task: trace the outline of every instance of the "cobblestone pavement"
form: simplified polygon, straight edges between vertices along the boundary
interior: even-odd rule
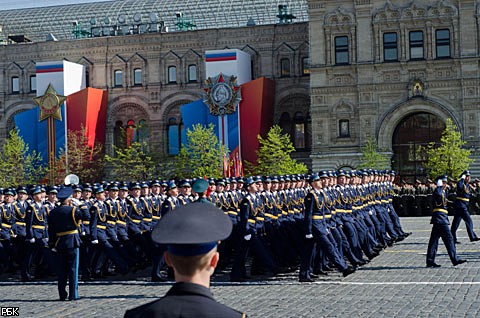
[[[213,283],[213,291],[216,299],[236,309],[245,311],[251,317],[459,317],[480,317],[480,243],[469,243],[463,222],[458,236],[462,244],[457,246],[460,257],[467,259],[468,263],[453,267],[448,258],[444,246],[440,245],[437,261],[443,267],[433,269],[425,268],[425,255],[431,227],[427,217],[420,218],[402,218],[402,223],[405,230],[414,232],[407,239],[383,251],[381,255],[349,277],[343,278],[336,272],[313,283],[305,284],[298,283],[296,274],[286,274],[276,278],[247,283],[230,283],[218,280]],[[75,302],[58,302],[55,282],[22,283],[13,281],[0,282],[0,306],[18,306],[20,317],[122,317],[126,309],[154,300],[163,294],[169,289],[170,283],[160,284],[147,282],[145,278],[141,280],[119,281],[105,281],[80,284],[79,292],[82,299]],[[480,222],[480,217],[473,216],[474,224],[478,226]]]

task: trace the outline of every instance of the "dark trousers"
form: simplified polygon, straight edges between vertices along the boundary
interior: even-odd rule
[[[3,268],[7,270],[13,270],[14,266],[14,251],[12,243],[10,240],[1,240],[0,243],[0,265],[3,265]],[[0,267],[0,275],[2,272],[2,267]]]
[[[466,206],[459,206],[455,205],[455,213],[451,227],[451,232],[453,236],[454,241],[457,241],[456,235],[456,231],[457,231],[461,221],[463,219],[465,223],[467,230],[468,235],[470,240],[472,240],[478,238],[473,229],[473,222]]]
[[[69,286],[69,291],[68,295],[70,300],[74,300],[78,299],[78,280],[79,258],[79,248],[75,248],[71,249],[57,251],[56,260],[58,280],[58,290],[60,299],[65,299],[67,294],[66,291],[67,279]]]
[[[432,230],[428,246],[427,253],[427,257],[426,261],[427,265],[435,262],[435,257],[437,252],[439,239],[441,237],[444,243],[451,261],[454,265],[457,261],[456,249],[455,247],[454,240],[452,235],[448,224],[433,224]]]
[[[94,268],[96,273],[101,273],[105,258],[103,257],[105,256],[112,261],[120,272],[126,271],[128,269],[128,265],[126,261],[121,257],[117,251],[113,246],[108,240],[99,240],[99,244],[96,244],[95,248],[100,255],[96,260]]]
[[[251,238],[248,242],[242,236],[239,240],[238,251],[237,249],[232,268],[231,277],[233,279],[244,278],[246,275],[246,259],[249,251],[251,248],[254,258],[255,258],[262,263],[262,265],[273,272],[277,270],[277,266],[269,250],[266,250],[262,242],[257,236],[256,234],[252,234]]]
[[[22,279],[29,280],[33,278],[34,276],[32,271],[35,264],[36,267],[35,270],[35,276],[39,277],[43,275],[47,274],[48,269],[53,269],[54,267],[52,263],[50,251],[46,248],[45,243],[42,239],[35,239],[37,240],[33,243],[26,242],[26,255],[23,262],[22,267],[21,273]]]
[[[318,231],[314,231],[312,239],[305,239],[304,243],[306,247],[305,249],[305,253],[302,259],[299,276],[301,278],[306,278],[310,276],[312,265],[312,259],[314,254],[315,244],[322,250],[327,258],[336,266],[339,271],[343,272],[347,267],[345,260],[339,256],[335,247],[330,240],[325,234],[322,234]]]
[[[167,249],[167,245],[160,244],[153,242],[152,259],[152,268],[151,275],[152,281],[165,278],[163,274],[162,276],[161,270],[165,265],[164,257],[164,253]]]

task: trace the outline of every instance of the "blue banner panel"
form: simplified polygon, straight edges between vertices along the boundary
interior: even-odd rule
[[[19,136],[21,136],[29,148],[29,152],[35,151],[41,155],[43,164],[48,164],[48,157],[47,150],[48,152],[47,129],[47,120],[39,122],[40,109],[37,107],[30,110],[22,112],[14,116],[14,122],[16,127],[19,131]],[[64,121],[55,120],[56,146],[56,154],[58,157],[60,150],[65,148],[65,132]],[[65,118],[65,107],[62,105],[62,118]]]

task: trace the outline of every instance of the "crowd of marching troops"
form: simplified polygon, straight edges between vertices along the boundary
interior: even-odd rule
[[[169,279],[169,270],[163,260],[165,248],[151,240],[152,229],[161,218],[179,206],[198,201],[215,205],[231,218],[233,225],[233,232],[219,247],[221,262],[220,271],[231,267],[230,281],[246,281],[253,275],[270,275],[297,270],[300,264],[299,281],[308,282],[337,268],[345,277],[380,254],[381,250],[407,237],[410,233],[404,232],[392,203],[396,188],[393,182],[396,174],[392,171],[365,170],[353,171],[323,171],[308,175],[268,176],[260,177],[185,180],[178,181],[122,182],[77,185],[66,187],[22,187],[4,189],[1,194],[0,217],[0,273],[14,274],[20,271],[22,282],[51,275],[54,267],[52,254],[60,236],[78,233],[81,239],[79,273],[84,281],[111,275],[122,275],[151,267],[151,281],[164,281]],[[50,212],[58,206],[65,193],[69,196],[69,202],[85,216],[75,230],[52,234],[48,225]]]

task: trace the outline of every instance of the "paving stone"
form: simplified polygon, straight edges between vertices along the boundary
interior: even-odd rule
[[[456,247],[460,256],[469,262],[456,267],[451,265],[444,247],[440,242],[437,261],[443,267],[436,269],[425,269],[425,255],[431,227],[428,218],[402,218],[402,223],[406,231],[413,231],[412,235],[405,240],[382,252],[381,255],[349,277],[343,278],[337,273],[332,273],[314,283],[300,284],[297,279],[298,273],[286,274],[276,278],[247,283],[229,283],[224,276],[215,278],[212,287],[215,298],[221,302],[239,310],[245,311],[251,317],[440,317],[480,317],[480,242],[474,243],[469,242],[463,223],[458,234],[462,243]],[[0,281],[0,306],[19,306],[20,317],[122,317],[125,310],[154,300],[164,295],[171,285],[170,283],[150,283],[145,276],[125,281],[104,281],[85,283],[80,283],[79,292],[81,299],[75,302],[58,302],[56,283],[52,281],[25,283],[14,281]],[[480,224],[480,217],[473,216],[474,225]]]

